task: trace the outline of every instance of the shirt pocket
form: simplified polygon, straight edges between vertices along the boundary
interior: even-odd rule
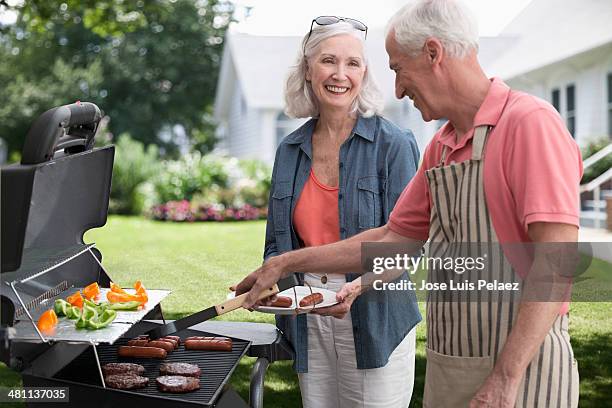
[[[367,229],[377,227],[382,224],[382,196],[384,192],[385,179],[377,176],[367,176],[358,179],[357,186],[358,190],[359,229]]]
[[[272,196],[272,206],[274,221],[274,227],[276,232],[284,232],[288,231],[291,223],[290,216],[291,202],[293,194],[291,182],[279,182],[274,185],[274,188]]]

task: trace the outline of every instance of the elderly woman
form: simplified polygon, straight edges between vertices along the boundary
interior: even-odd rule
[[[306,246],[318,246],[350,237],[364,230],[384,225],[399,196],[416,171],[419,154],[414,137],[410,131],[403,131],[379,115],[382,109],[382,97],[368,68],[364,45],[367,27],[355,19],[325,16],[314,19],[309,33],[304,37],[296,65],[291,69],[286,85],[287,115],[298,118],[313,118],[284,138],[277,150],[272,178],[272,186],[267,223],[264,259]],[[277,323],[295,349],[294,367],[298,373],[304,407],[407,407],[410,400],[414,381],[415,326],[421,319],[414,294],[408,291],[394,294],[369,290],[362,294],[357,274],[306,274],[298,276],[305,284],[338,292],[339,305],[295,317],[278,316]]]

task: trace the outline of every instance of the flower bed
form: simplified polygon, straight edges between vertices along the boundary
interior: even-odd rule
[[[182,222],[211,221],[236,221],[265,219],[267,215],[267,208],[257,208],[247,204],[239,206],[227,207],[221,204],[193,204],[185,199],[180,201],[170,201],[164,204],[153,206],[150,211],[150,217],[156,220]]]

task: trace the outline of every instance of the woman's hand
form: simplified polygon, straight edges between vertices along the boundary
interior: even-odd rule
[[[311,313],[327,316],[332,316],[339,319],[343,319],[349,311],[353,302],[361,293],[361,277],[351,282],[346,283],[336,294],[336,299],[339,303],[332,306],[320,308],[315,308]]]

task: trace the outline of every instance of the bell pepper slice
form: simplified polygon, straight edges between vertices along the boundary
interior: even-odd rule
[[[103,328],[107,326],[116,318],[117,312],[111,309],[106,309],[101,315],[91,319],[87,323],[87,328],[95,330]]]
[[[86,328],[88,324],[89,320],[96,319],[98,315],[97,314],[96,310],[90,306],[86,304],[83,307],[81,315],[75,324],[77,328]]]
[[[75,306],[71,306],[70,308],[67,308],[67,317],[72,320],[77,319],[79,319],[81,315],[81,309]]]
[[[111,291],[117,293],[127,293],[125,290],[113,282],[111,282],[110,287]]]
[[[83,307],[83,298],[81,295],[80,291],[77,291],[66,299],[71,305],[81,308]]]
[[[136,294],[141,295],[145,300],[144,304],[145,303],[148,301],[148,296],[145,288],[142,284],[141,281],[137,280],[134,285],[135,291],[136,289]]]
[[[100,289],[97,282],[95,282],[85,287],[82,291],[85,298],[90,300],[94,298],[100,294]]]
[[[127,302],[119,302],[110,304],[108,307],[113,310],[132,311],[137,309],[141,304],[139,301],[129,301]]]
[[[57,299],[54,303],[54,311],[57,316],[67,316],[68,312],[68,308],[72,307],[69,303],[62,299]]]
[[[58,322],[58,318],[53,309],[49,309],[42,314],[39,318],[37,325],[38,329],[42,332],[50,332],[54,329]]]
[[[124,302],[137,301],[142,304],[146,303],[148,300],[147,296],[143,294],[116,293],[116,292],[109,291],[107,294],[107,299],[112,303]]]

